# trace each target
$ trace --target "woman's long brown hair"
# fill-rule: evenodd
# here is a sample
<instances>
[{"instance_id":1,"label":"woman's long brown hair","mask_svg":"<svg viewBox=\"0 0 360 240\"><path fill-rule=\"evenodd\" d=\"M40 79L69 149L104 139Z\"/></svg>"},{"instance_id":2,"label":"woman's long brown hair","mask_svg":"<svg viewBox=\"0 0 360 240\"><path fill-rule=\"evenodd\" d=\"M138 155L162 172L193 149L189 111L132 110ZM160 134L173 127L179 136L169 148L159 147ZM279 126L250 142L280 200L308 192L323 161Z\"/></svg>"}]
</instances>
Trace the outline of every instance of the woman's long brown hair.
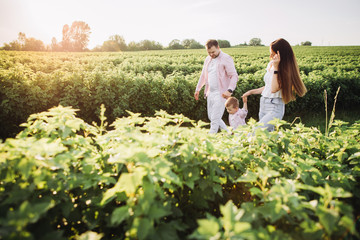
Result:
<instances>
[{"instance_id":1,"label":"woman's long brown hair","mask_svg":"<svg viewBox=\"0 0 360 240\"><path fill-rule=\"evenodd\" d=\"M296 99L296 94L300 96L300 97L304 96L307 90L303 82L300 77L299 68L295 56L291 47L289 43L284 39L281 38L274 41L270 44L271 49L276 53L279 51L280 55L280 60L278 72L278 81L284 103L287 103L291 101Z\"/></svg>"}]
</instances>

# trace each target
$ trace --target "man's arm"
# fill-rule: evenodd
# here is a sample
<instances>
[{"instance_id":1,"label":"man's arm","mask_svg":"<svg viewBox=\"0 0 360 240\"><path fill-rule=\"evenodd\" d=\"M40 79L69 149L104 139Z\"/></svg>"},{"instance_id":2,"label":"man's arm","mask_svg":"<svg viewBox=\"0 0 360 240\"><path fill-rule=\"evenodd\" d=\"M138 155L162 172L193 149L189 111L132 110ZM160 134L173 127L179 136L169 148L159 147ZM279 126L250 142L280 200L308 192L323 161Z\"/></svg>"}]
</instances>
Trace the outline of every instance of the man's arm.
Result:
<instances>
[{"instance_id":1,"label":"man's arm","mask_svg":"<svg viewBox=\"0 0 360 240\"><path fill-rule=\"evenodd\" d=\"M230 79L230 83L229 84L228 89L231 89L233 91L235 90L238 79L238 75L235 67L233 59L230 56L226 58L225 63L225 68L226 72Z\"/></svg>"},{"instance_id":2,"label":"man's arm","mask_svg":"<svg viewBox=\"0 0 360 240\"><path fill-rule=\"evenodd\" d=\"M197 85L196 88L194 95L194 97L197 101L199 97L199 93L201 89L205 84L205 73L206 69L205 71L207 59L207 57L204 62L203 68Z\"/></svg>"},{"instance_id":3,"label":"man's arm","mask_svg":"<svg viewBox=\"0 0 360 240\"><path fill-rule=\"evenodd\" d=\"M228 88L228 90L223 93L222 94L223 97L227 99L228 98L232 95L233 91L235 90L238 79L238 74L237 74L233 59L229 56L225 58L225 60L224 64L226 73L229 77L230 78L230 82Z\"/></svg>"}]
</instances>

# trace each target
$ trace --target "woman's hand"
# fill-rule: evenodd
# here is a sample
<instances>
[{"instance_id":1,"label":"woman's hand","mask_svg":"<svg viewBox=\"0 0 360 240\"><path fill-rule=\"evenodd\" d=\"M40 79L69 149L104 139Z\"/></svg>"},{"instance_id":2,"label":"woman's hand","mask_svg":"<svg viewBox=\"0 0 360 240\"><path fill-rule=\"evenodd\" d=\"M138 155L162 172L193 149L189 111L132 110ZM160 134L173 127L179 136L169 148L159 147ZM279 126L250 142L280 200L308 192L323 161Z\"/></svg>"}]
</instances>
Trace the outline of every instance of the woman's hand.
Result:
<instances>
[{"instance_id":1,"label":"woman's hand","mask_svg":"<svg viewBox=\"0 0 360 240\"><path fill-rule=\"evenodd\" d=\"M277 55L276 53L272 58L274 69L274 70L278 70L278 67L281 59L280 57L280 53L281 52L277 51Z\"/></svg>"}]
</instances>

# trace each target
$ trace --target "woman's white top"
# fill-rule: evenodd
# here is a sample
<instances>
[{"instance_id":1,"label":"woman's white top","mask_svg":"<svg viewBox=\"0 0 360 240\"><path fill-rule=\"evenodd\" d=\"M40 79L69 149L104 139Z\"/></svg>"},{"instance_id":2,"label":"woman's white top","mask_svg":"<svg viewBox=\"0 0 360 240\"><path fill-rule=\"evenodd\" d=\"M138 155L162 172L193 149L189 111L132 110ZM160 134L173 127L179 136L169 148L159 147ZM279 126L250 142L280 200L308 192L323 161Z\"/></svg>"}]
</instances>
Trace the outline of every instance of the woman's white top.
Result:
<instances>
[{"instance_id":1,"label":"woman's white top","mask_svg":"<svg viewBox=\"0 0 360 240\"><path fill-rule=\"evenodd\" d=\"M271 92L271 84L274 73L274 69L273 66L272 61L270 61L266 69L266 72L264 76L265 87L261 94L263 97L272 98L282 98L281 94L281 90L278 91L274 93Z\"/></svg>"},{"instance_id":2,"label":"woman's white top","mask_svg":"<svg viewBox=\"0 0 360 240\"><path fill-rule=\"evenodd\" d=\"M216 58L211 60L208 66L208 81L211 93L217 92L221 91L219 89L219 83L217 75L217 60Z\"/></svg>"}]
</instances>

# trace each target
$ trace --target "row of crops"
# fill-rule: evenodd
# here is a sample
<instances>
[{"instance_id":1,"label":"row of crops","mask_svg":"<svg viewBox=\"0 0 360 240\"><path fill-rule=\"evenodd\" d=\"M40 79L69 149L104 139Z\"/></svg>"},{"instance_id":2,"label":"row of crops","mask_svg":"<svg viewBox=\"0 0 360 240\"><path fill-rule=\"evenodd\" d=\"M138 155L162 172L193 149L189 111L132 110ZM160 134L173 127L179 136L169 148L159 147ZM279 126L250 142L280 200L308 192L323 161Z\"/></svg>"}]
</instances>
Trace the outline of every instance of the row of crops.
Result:
<instances>
[{"instance_id":1,"label":"row of crops","mask_svg":"<svg viewBox=\"0 0 360 240\"><path fill-rule=\"evenodd\" d=\"M30 114L46 110L59 104L80 109L79 116L87 122L91 122L97 119L101 104L105 104L108 111L108 117L111 122L118 117L127 116L126 110L141 113L145 116L150 116L161 109L173 114L180 113L192 119L207 121L206 108L206 101L202 97L198 103L193 100L193 93L201 71L206 54L206 50L180 50L178 51L161 51L110 53L49 53L27 52L0 52L0 119L1 123L0 136L4 138L15 135L19 130L18 125L26 120ZM360 47L294 47L303 80L309 90L305 97L287 105L286 112L300 114L323 111L324 107L323 90L327 90L330 107L336 91L340 85L341 89L338 98L337 109L344 109L355 108L360 102L360 73ZM263 80L264 70L269 59L269 51L267 47L247 47L239 48L223 49L232 56L239 76L239 81L234 95L238 98L249 89L263 86ZM259 96L250 96L249 101L249 117L257 118Z\"/></svg>"}]
</instances>

